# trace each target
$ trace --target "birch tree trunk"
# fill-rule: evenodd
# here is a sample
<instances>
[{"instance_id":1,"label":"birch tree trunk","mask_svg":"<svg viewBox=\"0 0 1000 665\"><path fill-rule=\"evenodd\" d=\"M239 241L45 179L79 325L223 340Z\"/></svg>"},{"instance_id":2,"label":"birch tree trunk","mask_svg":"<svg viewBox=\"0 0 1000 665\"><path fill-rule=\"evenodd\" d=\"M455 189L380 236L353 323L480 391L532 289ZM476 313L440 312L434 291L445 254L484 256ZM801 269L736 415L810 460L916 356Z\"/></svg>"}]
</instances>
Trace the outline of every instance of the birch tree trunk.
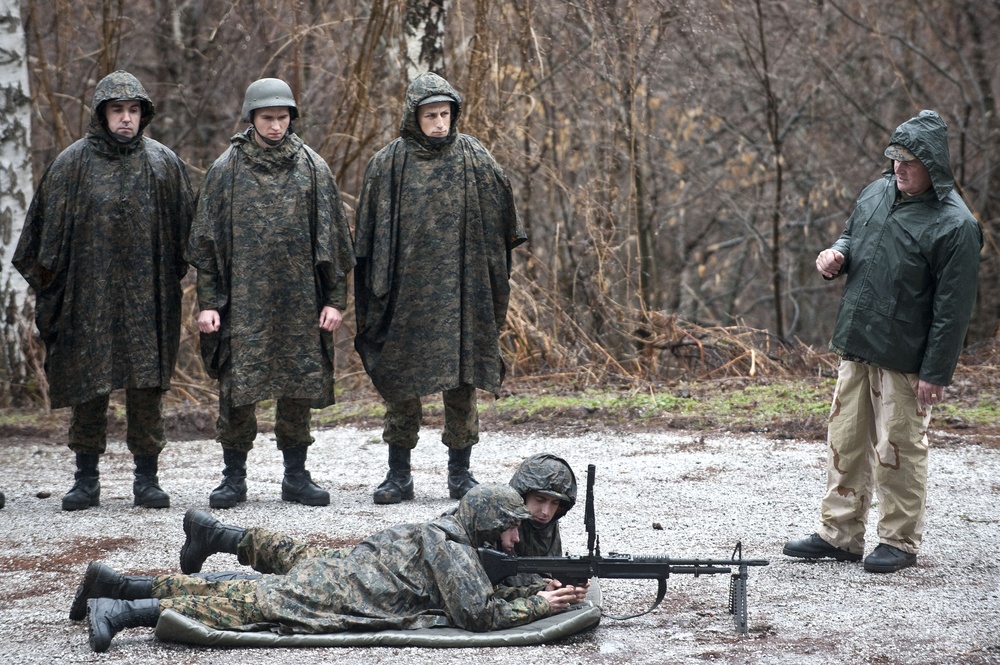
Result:
<instances>
[{"instance_id":1,"label":"birch tree trunk","mask_svg":"<svg viewBox=\"0 0 1000 665\"><path fill-rule=\"evenodd\" d=\"M30 304L27 300L28 285L10 263L18 241L28 205L33 194L33 185L30 155L30 105L26 42L20 15L20 0L0 0L0 138L0 266L0 301L3 307L0 331L0 406L8 406L26 396L29 373L25 350L32 341L33 328Z\"/></svg>"},{"instance_id":2,"label":"birch tree trunk","mask_svg":"<svg viewBox=\"0 0 1000 665\"><path fill-rule=\"evenodd\" d=\"M451 0L408 0L404 21L404 28L403 32L406 74L408 82L425 72L434 72L444 76L444 46L445 20L451 4Z\"/></svg>"}]
</instances>

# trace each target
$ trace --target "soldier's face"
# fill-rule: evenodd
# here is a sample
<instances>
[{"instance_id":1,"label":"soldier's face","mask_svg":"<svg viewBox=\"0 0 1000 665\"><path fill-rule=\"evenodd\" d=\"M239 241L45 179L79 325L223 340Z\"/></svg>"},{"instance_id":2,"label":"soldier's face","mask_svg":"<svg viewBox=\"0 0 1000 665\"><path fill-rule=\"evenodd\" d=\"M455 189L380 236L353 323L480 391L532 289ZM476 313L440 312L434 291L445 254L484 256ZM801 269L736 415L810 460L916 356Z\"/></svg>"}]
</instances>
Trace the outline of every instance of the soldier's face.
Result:
<instances>
[{"instance_id":1,"label":"soldier's face","mask_svg":"<svg viewBox=\"0 0 1000 665\"><path fill-rule=\"evenodd\" d=\"M526 494L525 499L525 505L535 521L541 524L548 524L555 516L560 507L560 502L558 498L552 497L539 492L531 491Z\"/></svg>"},{"instance_id":2,"label":"soldier's face","mask_svg":"<svg viewBox=\"0 0 1000 665\"><path fill-rule=\"evenodd\" d=\"M259 137L264 137L271 141L279 141L285 136L291 120L291 116L287 106L279 107L266 107L254 110L253 123L257 134L258 142L262 147L270 147L264 142L259 140Z\"/></svg>"},{"instance_id":3,"label":"soldier's face","mask_svg":"<svg viewBox=\"0 0 1000 665\"><path fill-rule=\"evenodd\" d=\"M929 189L932 183L929 173L925 166L917 159L907 161L894 161L894 172L897 178L897 186L899 190L905 194L912 196L920 194Z\"/></svg>"},{"instance_id":4,"label":"soldier's face","mask_svg":"<svg viewBox=\"0 0 1000 665\"><path fill-rule=\"evenodd\" d=\"M141 119L141 103L137 100L116 100L108 102L104 105L104 112L108 130L113 133L121 136L132 137L136 136Z\"/></svg>"},{"instance_id":5,"label":"soldier's face","mask_svg":"<svg viewBox=\"0 0 1000 665\"><path fill-rule=\"evenodd\" d=\"M518 529L520 521L513 526L505 531L501 535L501 546L503 550L508 553L513 552L516 545L520 541L519 536Z\"/></svg>"},{"instance_id":6,"label":"soldier's face","mask_svg":"<svg viewBox=\"0 0 1000 665\"><path fill-rule=\"evenodd\" d=\"M451 112L452 104L449 102L436 102L419 106L417 110L417 115L419 126L423 134L429 137L438 138L443 138L447 137L450 131L451 121Z\"/></svg>"}]
</instances>

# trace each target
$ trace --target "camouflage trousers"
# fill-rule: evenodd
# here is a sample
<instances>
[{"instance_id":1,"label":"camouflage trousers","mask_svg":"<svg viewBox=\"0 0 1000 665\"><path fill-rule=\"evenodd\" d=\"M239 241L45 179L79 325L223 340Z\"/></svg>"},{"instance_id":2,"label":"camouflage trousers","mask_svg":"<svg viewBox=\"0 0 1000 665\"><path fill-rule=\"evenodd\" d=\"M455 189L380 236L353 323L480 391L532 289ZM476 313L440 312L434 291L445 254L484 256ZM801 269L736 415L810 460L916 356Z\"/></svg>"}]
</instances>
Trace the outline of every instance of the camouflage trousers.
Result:
<instances>
[{"instance_id":1,"label":"camouflage trousers","mask_svg":"<svg viewBox=\"0 0 1000 665\"><path fill-rule=\"evenodd\" d=\"M463 384L456 388L443 391L444 413L444 427L442 435L442 443L448 448L462 450L478 443L479 437L479 421L475 386ZM419 429L422 423L422 404L419 398L387 403L384 420L383 439L386 443L406 449L413 449L417 445Z\"/></svg>"},{"instance_id":2,"label":"camouflage trousers","mask_svg":"<svg viewBox=\"0 0 1000 665\"><path fill-rule=\"evenodd\" d=\"M129 451L136 456L157 456L166 445L161 407L162 391L158 388L143 389L131 388L125 390L126 400L127 434L126 441ZM75 453L93 453L102 454L106 451L109 395L104 396L73 406L68 436L68 446Z\"/></svg>"},{"instance_id":3,"label":"camouflage trousers","mask_svg":"<svg viewBox=\"0 0 1000 665\"><path fill-rule=\"evenodd\" d=\"M817 532L823 539L835 546L857 554L863 554L867 517L874 495L879 504L878 541L915 554L921 542L924 524L928 462L927 430L931 419L931 407L918 405L917 394L918 378L916 374L906 374L844 359L840 365L828 427L827 490L821 504L821 524Z\"/></svg>"},{"instance_id":4,"label":"camouflage trousers","mask_svg":"<svg viewBox=\"0 0 1000 665\"><path fill-rule=\"evenodd\" d=\"M213 628L224 630L240 628L265 621L256 600L256 580L207 581L203 578L184 575L162 575L153 577L152 597L160 599L161 610L170 609ZM352 548L328 548L300 541L285 535L262 528L249 528L239 544L237 556L242 564L251 566L255 571L266 574L285 574L301 561L314 558L344 558L351 552Z\"/></svg>"},{"instance_id":5,"label":"camouflage trousers","mask_svg":"<svg viewBox=\"0 0 1000 665\"><path fill-rule=\"evenodd\" d=\"M265 621L256 599L257 580L236 580L209 582L202 578L179 574L153 576L151 596L160 599L160 612L170 609L215 629L230 630L261 623Z\"/></svg>"},{"instance_id":6,"label":"camouflage trousers","mask_svg":"<svg viewBox=\"0 0 1000 665\"><path fill-rule=\"evenodd\" d=\"M220 380L219 415L217 422L217 439L223 447L245 453L252 449L257 435L258 425L255 412L257 404L237 405L232 403L231 385L228 372L223 371ZM275 434L278 450L312 445L313 440L310 432L311 410L308 401L289 398L278 398L276 407Z\"/></svg>"},{"instance_id":7,"label":"camouflage trousers","mask_svg":"<svg viewBox=\"0 0 1000 665\"><path fill-rule=\"evenodd\" d=\"M251 567L258 572L266 574L285 574L301 561L314 558L345 558L353 548L329 548L312 544L266 529L254 527L247 529L237 548L237 555L240 563Z\"/></svg>"}]
</instances>

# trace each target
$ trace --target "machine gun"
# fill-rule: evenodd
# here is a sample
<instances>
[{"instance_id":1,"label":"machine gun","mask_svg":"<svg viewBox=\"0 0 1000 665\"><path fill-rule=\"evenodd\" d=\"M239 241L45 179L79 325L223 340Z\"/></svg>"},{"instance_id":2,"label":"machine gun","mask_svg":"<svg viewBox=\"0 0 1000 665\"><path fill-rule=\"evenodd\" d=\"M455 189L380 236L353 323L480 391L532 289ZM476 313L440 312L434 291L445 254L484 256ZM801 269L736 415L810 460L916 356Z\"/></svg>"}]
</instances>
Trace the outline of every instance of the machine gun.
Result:
<instances>
[{"instance_id":1,"label":"machine gun","mask_svg":"<svg viewBox=\"0 0 1000 665\"><path fill-rule=\"evenodd\" d=\"M657 608L665 596L667 579L673 574L707 575L730 574L729 612L734 615L735 629L742 634L747 634L747 590L748 568L752 566L767 566L769 561L762 559L743 559L741 542L737 542L730 559L681 559L653 556L639 556L612 552L606 556L601 556L599 539L596 530L593 489L595 477L595 465L588 465L585 521L588 537L588 555L559 557L519 557L488 548L478 548L479 557L491 581L495 584L511 576L521 574L538 574L558 581L565 585L581 586L594 577L604 579L656 579L659 585L654 604L642 613L628 616L607 616L612 619L621 620L640 616Z\"/></svg>"}]
</instances>

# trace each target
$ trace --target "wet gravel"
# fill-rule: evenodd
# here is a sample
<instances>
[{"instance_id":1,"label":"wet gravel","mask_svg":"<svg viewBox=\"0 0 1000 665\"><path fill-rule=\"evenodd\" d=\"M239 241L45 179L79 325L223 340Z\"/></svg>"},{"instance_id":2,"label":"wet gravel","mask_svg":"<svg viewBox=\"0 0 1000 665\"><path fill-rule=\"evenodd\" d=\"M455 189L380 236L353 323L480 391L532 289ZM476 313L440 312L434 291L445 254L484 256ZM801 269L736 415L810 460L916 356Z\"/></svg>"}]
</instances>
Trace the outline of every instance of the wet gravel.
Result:
<instances>
[{"instance_id":1,"label":"wet gravel","mask_svg":"<svg viewBox=\"0 0 1000 665\"><path fill-rule=\"evenodd\" d=\"M739 539L747 558L768 558L770 566L750 569L748 635L739 636L727 611L728 578L672 576L664 604L651 614L619 623L605 618L597 628L551 645L500 649L211 649L159 642L147 628L122 632L105 655L90 652L85 624L69 622L67 613L72 593L89 560L97 559L127 573L176 572L185 509L206 506L221 471L221 452L214 441L171 442L161 459L161 485L171 494L172 508L154 511L131 507L131 459L122 442L112 442L102 462L101 507L74 513L60 511L60 498L72 483L71 453L55 441L16 439L0 443L0 489L7 494L7 507L0 511L0 663L161 663L166 664L311 663L543 663L547 665L637 663L770 663L803 665L833 663L1000 663L1000 450L967 443L953 436L933 440L925 542L915 567L890 576L865 573L860 564L798 562L780 555L783 541L813 531L824 475L824 444L731 434L576 432L561 434L484 433L473 455L473 468L480 481L507 482L521 458L546 450L568 459L581 483L581 504L564 519L564 545L573 554L585 554L582 489L587 463L597 464L596 503L601 550L690 558L727 558ZM427 430L413 457L417 499L397 506L374 506L370 494L385 473L385 451L377 430L341 428L317 432L309 463L314 478L333 493L332 506L317 509L280 501L281 459L269 434L260 436L249 460L249 498L245 505L215 514L229 523L266 526L333 545L347 544L391 523L426 520L453 506L445 486L446 453L435 430ZM603 586L606 613L638 613L655 598L655 583L607 580ZM222 555L209 558L204 570L233 570L236 558Z\"/></svg>"}]
</instances>

